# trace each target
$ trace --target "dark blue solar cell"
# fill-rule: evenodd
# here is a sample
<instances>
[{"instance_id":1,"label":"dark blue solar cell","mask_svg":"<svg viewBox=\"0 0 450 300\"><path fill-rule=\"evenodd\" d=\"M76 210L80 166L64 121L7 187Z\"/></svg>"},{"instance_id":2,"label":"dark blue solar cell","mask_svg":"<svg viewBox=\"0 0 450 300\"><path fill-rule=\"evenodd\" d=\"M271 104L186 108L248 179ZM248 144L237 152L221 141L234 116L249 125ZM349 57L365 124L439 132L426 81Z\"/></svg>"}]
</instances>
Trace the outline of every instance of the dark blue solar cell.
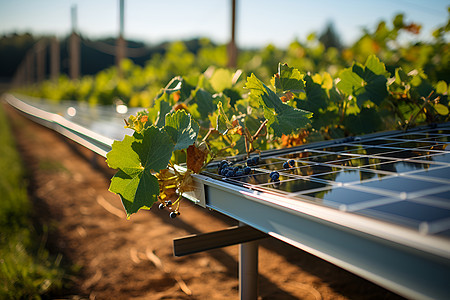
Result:
<instances>
[{"instance_id":1,"label":"dark blue solar cell","mask_svg":"<svg viewBox=\"0 0 450 300\"><path fill-rule=\"evenodd\" d=\"M426 170L412 174L413 176L417 175L419 176L430 177L439 179L444 180L446 180L450 182L450 167L446 167L442 168L435 168L431 170Z\"/></svg>"},{"instance_id":2,"label":"dark blue solar cell","mask_svg":"<svg viewBox=\"0 0 450 300\"><path fill-rule=\"evenodd\" d=\"M395 173L401 173L419 170L422 169L426 169L430 168L430 164L428 163L409 162L407 161L397 161L393 162L383 163L376 166L375 169L378 170Z\"/></svg>"},{"instance_id":3,"label":"dark blue solar cell","mask_svg":"<svg viewBox=\"0 0 450 300\"><path fill-rule=\"evenodd\" d=\"M271 182L265 185L260 185L259 188L266 189L275 189L279 191L283 191L288 193L292 193L311 190L316 189L325 188L331 185L325 183L308 180L300 179L295 180L281 180L275 183Z\"/></svg>"},{"instance_id":4,"label":"dark blue solar cell","mask_svg":"<svg viewBox=\"0 0 450 300\"><path fill-rule=\"evenodd\" d=\"M350 151L357 151L362 149L362 147L358 145L335 145L331 146L318 149L319 150L329 152L341 152L346 153Z\"/></svg>"},{"instance_id":5,"label":"dark blue solar cell","mask_svg":"<svg viewBox=\"0 0 450 300\"><path fill-rule=\"evenodd\" d=\"M366 146L364 145L374 146L389 145L393 143L398 143L398 141L396 140L390 140L382 138L378 139L376 139L364 141L361 141L360 145Z\"/></svg>"},{"instance_id":6,"label":"dark blue solar cell","mask_svg":"<svg viewBox=\"0 0 450 300\"><path fill-rule=\"evenodd\" d=\"M415 134L403 134L392 136L391 137L398 139L419 140L435 136L436 135L432 135L425 133L417 133Z\"/></svg>"},{"instance_id":7,"label":"dark blue solar cell","mask_svg":"<svg viewBox=\"0 0 450 300\"><path fill-rule=\"evenodd\" d=\"M322 203L325 205L337 208L342 207L342 205L346 205L346 206L358 203L361 203L378 199L384 198L384 196L377 194L360 191L350 189L343 187L336 187L331 189L309 193L303 194L306 196L322 199Z\"/></svg>"},{"instance_id":8,"label":"dark blue solar cell","mask_svg":"<svg viewBox=\"0 0 450 300\"><path fill-rule=\"evenodd\" d=\"M407 193L411 193L425 190L435 188L441 188L445 187L445 184L428 181L412 179L413 178L399 177L391 177L389 178L383 178L379 180L361 183L360 186L369 187L367 188L386 190L400 193L404 192Z\"/></svg>"},{"instance_id":9,"label":"dark blue solar cell","mask_svg":"<svg viewBox=\"0 0 450 300\"><path fill-rule=\"evenodd\" d=\"M408 141L406 142L399 142L391 144L388 146L390 147L409 148L407 149L414 148L422 148L431 149L432 145L433 146L437 144L432 142L414 141Z\"/></svg>"},{"instance_id":10,"label":"dark blue solar cell","mask_svg":"<svg viewBox=\"0 0 450 300\"><path fill-rule=\"evenodd\" d=\"M430 156L430 157L432 161L441 162L450 163L450 153L444 153L446 154L441 154Z\"/></svg>"},{"instance_id":11,"label":"dark blue solar cell","mask_svg":"<svg viewBox=\"0 0 450 300\"><path fill-rule=\"evenodd\" d=\"M430 194L431 195L427 195L427 197L436 199L438 200L442 200L444 202L448 203L450 206L450 190L448 191L442 192Z\"/></svg>"},{"instance_id":12,"label":"dark blue solar cell","mask_svg":"<svg viewBox=\"0 0 450 300\"><path fill-rule=\"evenodd\" d=\"M393 222L408 225L418 226L421 222L431 222L440 220L450 218L450 209L446 209L439 207L430 206L425 204L407 201L396 202L372 207L356 211L358 214L369 215L380 218L384 218Z\"/></svg>"},{"instance_id":13,"label":"dark blue solar cell","mask_svg":"<svg viewBox=\"0 0 450 300\"><path fill-rule=\"evenodd\" d=\"M425 141L429 141L446 142L450 142L450 135L448 136L444 136L430 137L424 140Z\"/></svg>"},{"instance_id":14,"label":"dark blue solar cell","mask_svg":"<svg viewBox=\"0 0 450 300\"><path fill-rule=\"evenodd\" d=\"M378 156L393 152L398 151L398 150L390 148L382 147L368 147L366 148L365 149L365 154L370 155L378 155Z\"/></svg>"},{"instance_id":15,"label":"dark blue solar cell","mask_svg":"<svg viewBox=\"0 0 450 300\"><path fill-rule=\"evenodd\" d=\"M347 170L339 172L334 172L332 173L313 176L313 178L316 178L333 182L345 183L354 182L359 182L367 180L376 177L382 177L387 175L385 175L380 173L376 173L362 170L355 170L349 169L351 170Z\"/></svg>"},{"instance_id":16,"label":"dark blue solar cell","mask_svg":"<svg viewBox=\"0 0 450 300\"><path fill-rule=\"evenodd\" d=\"M330 163L330 164L344 167L364 167L373 169L376 167L370 167L373 165L377 165L384 162L389 162L390 160L380 158L364 157L359 157L357 158L356 158L331 162Z\"/></svg>"},{"instance_id":17,"label":"dark blue solar cell","mask_svg":"<svg viewBox=\"0 0 450 300\"><path fill-rule=\"evenodd\" d=\"M391 152L386 152L381 154L379 153L373 155L380 155L384 157L393 158L400 158L404 159L418 157L428 155L431 153L428 151L424 151L413 149L415 150L399 150L391 149Z\"/></svg>"},{"instance_id":18,"label":"dark blue solar cell","mask_svg":"<svg viewBox=\"0 0 450 300\"><path fill-rule=\"evenodd\" d=\"M282 171L285 173L302 176L309 176L319 174L327 173L335 171L341 170L341 168L331 166L323 165L310 164L308 165L297 168L292 168L288 170Z\"/></svg>"}]
</instances>

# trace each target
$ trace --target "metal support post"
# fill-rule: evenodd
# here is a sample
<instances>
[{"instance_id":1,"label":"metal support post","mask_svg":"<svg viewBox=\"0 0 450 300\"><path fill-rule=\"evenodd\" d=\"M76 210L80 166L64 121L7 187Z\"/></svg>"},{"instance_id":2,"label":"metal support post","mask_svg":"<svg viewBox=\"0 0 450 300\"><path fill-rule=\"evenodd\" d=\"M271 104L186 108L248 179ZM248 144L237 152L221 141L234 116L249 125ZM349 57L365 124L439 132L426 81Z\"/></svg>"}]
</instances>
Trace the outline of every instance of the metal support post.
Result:
<instances>
[{"instance_id":1,"label":"metal support post","mask_svg":"<svg viewBox=\"0 0 450 300\"><path fill-rule=\"evenodd\" d=\"M258 242L256 241L249 242L243 243L239 245L239 284L240 300L257 300L258 290L257 284L258 278Z\"/></svg>"}]
</instances>

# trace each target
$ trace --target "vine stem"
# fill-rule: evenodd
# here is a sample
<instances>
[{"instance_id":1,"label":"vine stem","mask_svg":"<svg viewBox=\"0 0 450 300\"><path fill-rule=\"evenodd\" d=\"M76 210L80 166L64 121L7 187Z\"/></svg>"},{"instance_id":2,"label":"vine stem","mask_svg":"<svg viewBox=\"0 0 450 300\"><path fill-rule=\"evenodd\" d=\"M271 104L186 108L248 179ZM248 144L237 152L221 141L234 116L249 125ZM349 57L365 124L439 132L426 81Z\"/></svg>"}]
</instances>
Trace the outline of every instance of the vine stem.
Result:
<instances>
[{"instance_id":1,"label":"vine stem","mask_svg":"<svg viewBox=\"0 0 450 300\"><path fill-rule=\"evenodd\" d=\"M267 118L261 125L257 131L252 137L252 142L259 136L261 131L266 128L265 126L268 122ZM266 132L267 134L267 131Z\"/></svg>"}]
</instances>

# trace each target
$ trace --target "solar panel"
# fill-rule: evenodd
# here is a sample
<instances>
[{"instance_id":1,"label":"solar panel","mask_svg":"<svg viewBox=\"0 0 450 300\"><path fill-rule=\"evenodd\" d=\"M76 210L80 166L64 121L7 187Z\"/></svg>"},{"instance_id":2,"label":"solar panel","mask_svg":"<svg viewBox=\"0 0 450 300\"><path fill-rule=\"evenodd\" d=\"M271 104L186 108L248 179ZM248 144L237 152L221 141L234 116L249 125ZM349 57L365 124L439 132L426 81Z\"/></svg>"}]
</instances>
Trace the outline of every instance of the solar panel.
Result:
<instances>
[{"instance_id":1,"label":"solar panel","mask_svg":"<svg viewBox=\"0 0 450 300\"><path fill-rule=\"evenodd\" d=\"M407 227L418 231L422 234L434 235L450 238L450 151L447 147L450 142L450 123L437 128L422 128L409 133L399 132L331 142L277 151L262 153L258 164L253 167L251 174L227 178L219 174L217 165L213 165L202 174L216 179L252 190L281 194L290 199L305 201ZM280 178L276 181L271 180L270 173L275 170L279 172ZM283 163L292 159L296 162L293 167L283 168ZM245 161L234 161L232 166L245 166Z\"/></svg>"},{"instance_id":2,"label":"solar panel","mask_svg":"<svg viewBox=\"0 0 450 300\"><path fill-rule=\"evenodd\" d=\"M294 148L266 151L261 154L259 162L250 174L228 178L219 175L214 164L201 175L193 174L195 190L182 195L200 206L218 211L271 236L302 249L409 298L447 299L449 294L450 246L450 153L448 147L450 132L450 123L429 127L423 127L404 132L394 132L368 135L363 137L316 143ZM35 103L31 106L8 94L5 98L12 106L25 113L32 119L57 131L103 156L111 149L111 139L101 135L99 131L117 134L116 113L107 108L91 112L75 105L68 108L64 104L47 106ZM107 123L98 124L99 115L112 115L106 120L111 126L107 132L100 128ZM245 165L241 157L229 158L233 165ZM280 173L279 180L272 181L269 173L275 170ZM289 160L294 160L293 166L282 166ZM177 166L183 172L184 166Z\"/></svg>"}]
</instances>

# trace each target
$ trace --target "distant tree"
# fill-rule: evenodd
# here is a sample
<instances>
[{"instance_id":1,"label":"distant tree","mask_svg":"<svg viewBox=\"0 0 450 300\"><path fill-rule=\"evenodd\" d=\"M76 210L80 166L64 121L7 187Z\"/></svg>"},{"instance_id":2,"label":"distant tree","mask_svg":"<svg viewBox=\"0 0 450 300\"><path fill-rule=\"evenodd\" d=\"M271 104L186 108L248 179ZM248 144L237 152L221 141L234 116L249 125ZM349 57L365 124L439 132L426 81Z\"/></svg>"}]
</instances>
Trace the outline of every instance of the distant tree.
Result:
<instances>
[{"instance_id":1,"label":"distant tree","mask_svg":"<svg viewBox=\"0 0 450 300\"><path fill-rule=\"evenodd\" d=\"M35 43L38 40L30 34L26 33L22 34L12 33L0 37L0 78L4 80L10 80L14 74L19 64L23 59L28 51Z\"/></svg>"},{"instance_id":2,"label":"distant tree","mask_svg":"<svg viewBox=\"0 0 450 300\"><path fill-rule=\"evenodd\" d=\"M325 31L320 35L319 40L326 48L334 47L340 50L343 48L340 38L335 29L334 23L330 21L327 24Z\"/></svg>"}]
</instances>

